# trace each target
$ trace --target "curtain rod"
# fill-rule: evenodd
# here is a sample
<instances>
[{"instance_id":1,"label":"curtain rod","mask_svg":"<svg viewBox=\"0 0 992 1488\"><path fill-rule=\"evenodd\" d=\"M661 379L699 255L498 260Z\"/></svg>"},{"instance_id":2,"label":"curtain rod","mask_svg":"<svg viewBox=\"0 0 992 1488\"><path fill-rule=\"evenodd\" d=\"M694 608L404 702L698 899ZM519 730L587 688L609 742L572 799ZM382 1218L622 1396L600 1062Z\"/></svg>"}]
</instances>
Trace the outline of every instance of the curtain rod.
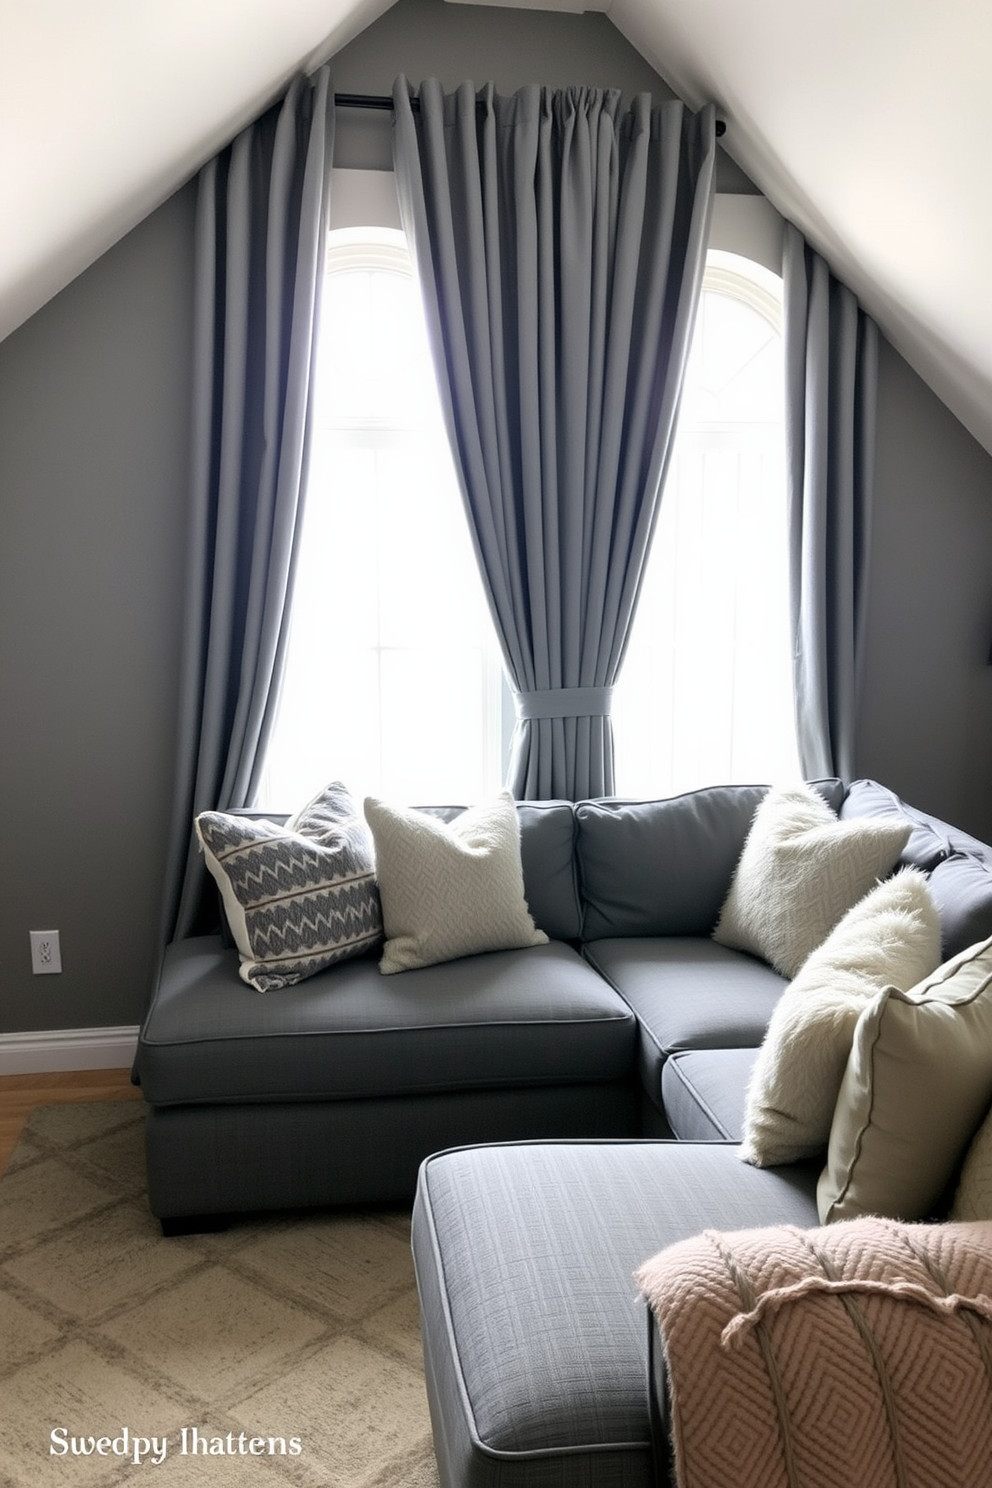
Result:
<instances>
[{"instance_id":1,"label":"curtain rod","mask_svg":"<svg viewBox=\"0 0 992 1488\"><path fill-rule=\"evenodd\" d=\"M391 96L383 95L370 95L347 93L336 93L334 99L336 106L343 108L388 111L393 110L393 100ZM715 129L717 137L723 136L726 130L725 120L717 119ZM410 99L412 110L419 111L419 98L414 94Z\"/></svg>"}]
</instances>

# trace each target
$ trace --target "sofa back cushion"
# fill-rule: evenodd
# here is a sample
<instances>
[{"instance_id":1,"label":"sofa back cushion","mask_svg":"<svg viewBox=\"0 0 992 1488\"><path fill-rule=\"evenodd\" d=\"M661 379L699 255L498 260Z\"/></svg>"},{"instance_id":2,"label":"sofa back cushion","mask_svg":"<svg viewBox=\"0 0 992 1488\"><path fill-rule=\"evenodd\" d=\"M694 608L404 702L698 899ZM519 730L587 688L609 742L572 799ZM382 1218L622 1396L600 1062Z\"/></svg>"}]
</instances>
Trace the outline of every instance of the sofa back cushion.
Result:
<instances>
[{"instance_id":1,"label":"sofa back cushion","mask_svg":"<svg viewBox=\"0 0 992 1488\"><path fill-rule=\"evenodd\" d=\"M901 855L901 862L921 868L929 874L929 885L941 922L942 954L945 960L992 936L992 848L958 828L907 804L888 788L872 780L857 780L850 785L840 812L842 819L865 816L906 818L914 825L911 836Z\"/></svg>"},{"instance_id":2,"label":"sofa back cushion","mask_svg":"<svg viewBox=\"0 0 992 1488\"><path fill-rule=\"evenodd\" d=\"M851 783L839 812L841 820L868 818L880 820L908 820L912 828L908 842L900 855L900 863L905 866L917 867L928 873L952 852L949 836L942 823L909 806L888 788L872 780L862 779Z\"/></svg>"},{"instance_id":3,"label":"sofa back cushion","mask_svg":"<svg viewBox=\"0 0 992 1488\"><path fill-rule=\"evenodd\" d=\"M709 935L714 927L756 809L768 787L733 785L709 787L668 799L651 801L593 800L578 803L575 809L580 892L583 900L583 939L590 940L619 936ZM818 789L836 810L844 793L839 781L818 782Z\"/></svg>"},{"instance_id":4,"label":"sofa back cushion","mask_svg":"<svg viewBox=\"0 0 992 1488\"><path fill-rule=\"evenodd\" d=\"M572 802L549 800L517 802L525 899L535 925L553 940L577 941L581 935L581 915L575 869L575 831L574 810ZM425 806L420 809L449 821L466 809L462 806Z\"/></svg>"},{"instance_id":5,"label":"sofa back cushion","mask_svg":"<svg viewBox=\"0 0 992 1488\"><path fill-rule=\"evenodd\" d=\"M955 851L933 868L929 879L930 889L940 917L943 957L948 959L992 935L992 860L987 856L981 857Z\"/></svg>"},{"instance_id":6,"label":"sofa back cushion","mask_svg":"<svg viewBox=\"0 0 992 1488\"><path fill-rule=\"evenodd\" d=\"M572 802L560 801L518 802L521 837L521 854L526 898L535 923L553 939L578 940L582 932L582 920L577 881L575 857L576 824Z\"/></svg>"}]
</instances>

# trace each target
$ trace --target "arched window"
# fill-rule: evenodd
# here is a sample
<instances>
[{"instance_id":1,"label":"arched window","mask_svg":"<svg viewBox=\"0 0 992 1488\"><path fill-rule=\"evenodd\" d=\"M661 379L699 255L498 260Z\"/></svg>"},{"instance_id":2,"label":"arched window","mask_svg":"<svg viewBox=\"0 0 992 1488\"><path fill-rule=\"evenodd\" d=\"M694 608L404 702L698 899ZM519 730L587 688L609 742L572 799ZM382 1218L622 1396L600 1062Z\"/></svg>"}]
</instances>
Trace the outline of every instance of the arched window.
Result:
<instances>
[{"instance_id":1,"label":"arched window","mask_svg":"<svg viewBox=\"0 0 992 1488\"><path fill-rule=\"evenodd\" d=\"M798 777L790 645L785 470L781 279L759 265L730 253L709 252L673 455L641 597L614 702L617 790L622 795L669 795L712 783L763 782Z\"/></svg>"},{"instance_id":2,"label":"arched window","mask_svg":"<svg viewBox=\"0 0 992 1488\"><path fill-rule=\"evenodd\" d=\"M419 293L405 239L397 230L360 228L330 232L321 317L311 463L294 598L290 644L279 708L258 801L273 808L294 809L333 778L341 778L360 801L368 793L407 803L471 802L499 790L503 773L502 676L498 646L485 602L444 430Z\"/></svg>"}]
</instances>

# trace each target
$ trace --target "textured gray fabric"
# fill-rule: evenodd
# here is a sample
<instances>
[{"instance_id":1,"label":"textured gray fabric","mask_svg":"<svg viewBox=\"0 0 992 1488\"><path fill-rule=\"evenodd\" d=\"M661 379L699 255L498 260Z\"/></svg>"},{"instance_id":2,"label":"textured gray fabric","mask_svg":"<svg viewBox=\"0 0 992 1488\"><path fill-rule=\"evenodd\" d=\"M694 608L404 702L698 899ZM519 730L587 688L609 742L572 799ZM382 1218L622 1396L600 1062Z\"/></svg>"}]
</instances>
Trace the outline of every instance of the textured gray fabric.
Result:
<instances>
[{"instance_id":1,"label":"textured gray fabric","mask_svg":"<svg viewBox=\"0 0 992 1488\"><path fill-rule=\"evenodd\" d=\"M517 802L521 836L521 854L525 896L534 921L551 939L578 940L581 935L581 909L579 903L574 844L575 838L574 810L570 802Z\"/></svg>"},{"instance_id":2,"label":"textured gray fabric","mask_svg":"<svg viewBox=\"0 0 992 1488\"><path fill-rule=\"evenodd\" d=\"M937 818L908 805L893 792L872 779L852 782L840 812L842 818L865 816L903 816L913 823L913 832L899 860L927 871L929 884L941 921L942 954L945 960L992 934L992 850L988 845Z\"/></svg>"},{"instance_id":3,"label":"textured gray fabric","mask_svg":"<svg viewBox=\"0 0 992 1488\"><path fill-rule=\"evenodd\" d=\"M621 1080L631 1071L637 1028L628 1007L572 949L560 943L470 957L391 977L380 975L375 960L360 958L260 998L239 980L237 951L224 948L216 936L173 943L167 950L158 992L139 1036L136 1068L146 1096L153 1104L365 1098L462 1089Z\"/></svg>"},{"instance_id":4,"label":"textured gray fabric","mask_svg":"<svg viewBox=\"0 0 992 1488\"><path fill-rule=\"evenodd\" d=\"M552 688L544 691L518 692L514 696L517 717L522 720L558 718L576 718L584 716L597 716L610 717L613 693L613 687Z\"/></svg>"},{"instance_id":5,"label":"textured gray fabric","mask_svg":"<svg viewBox=\"0 0 992 1488\"><path fill-rule=\"evenodd\" d=\"M766 792L765 786L711 787L669 799L639 802L615 800L584 801L576 805L577 849L583 908L583 936L587 941L609 936L709 935L716 922L756 808Z\"/></svg>"},{"instance_id":6,"label":"textured gray fabric","mask_svg":"<svg viewBox=\"0 0 992 1488\"><path fill-rule=\"evenodd\" d=\"M853 778L856 723L864 638L874 465L878 329L859 307L853 293L832 277L828 264L808 246L797 228L786 222L783 260L787 462L790 540L790 579L797 734L801 768L807 776L836 775L848 782Z\"/></svg>"},{"instance_id":7,"label":"textured gray fabric","mask_svg":"<svg viewBox=\"0 0 992 1488\"><path fill-rule=\"evenodd\" d=\"M694 116L678 100L653 107L649 94L638 95L622 117L618 90L526 87L509 99L467 83L446 97L436 79L422 83L415 114L407 81L399 77L394 88L394 153L401 217L417 258L450 436L489 601L513 686L522 693L610 687L619 671L656 517L703 269L715 174L715 113L710 105ZM519 798L584 797L613 789L612 732L607 715L522 719L516 731L508 784Z\"/></svg>"},{"instance_id":8,"label":"textured gray fabric","mask_svg":"<svg viewBox=\"0 0 992 1488\"><path fill-rule=\"evenodd\" d=\"M581 918L574 850L575 829L574 810L571 802L559 801L516 802L520 831L521 862L524 878L524 892L530 912L536 923L551 939L578 940L581 934ZM449 821L467 808L460 806L423 806L418 808Z\"/></svg>"},{"instance_id":9,"label":"textured gray fabric","mask_svg":"<svg viewBox=\"0 0 992 1488\"><path fill-rule=\"evenodd\" d=\"M422 1169L414 1212L413 1243L423 1310L425 1357L441 1482L447 1488L579 1488L648 1485L653 1481L648 1398L645 1312L632 1283L632 1270L663 1246L710 1226L732 1228L760 1224L816 1222L814 1169L757 1170L740 1163L733 1148L703 1144L535 1143L458 1151L431 1157Z\"/></svg>"},{"instance_id":10,"label":"textured gray fabric","mask_svg":"<svg viewBox=\"0 0 992 1488\"><path fill-rule=\"evenodd\" d=\"M857 780L850 785L839 813L841 820L868 817L885 819L900 818L909 820L913 825L910 839L900 855L900 863L918 867L927 872L949 855L951 848L947 835L939 830L933 819L906 805L894 792L872 780Z\"/></svg>"},{"instance_id":11,"label":"textured gray fabric","mask_svg":"<svg viewBox=\"0 0 992 1488\"><path fill-rule=\"evenodd\" d=\"M955 853L933 868L929 878L929 886L938 910L941 924L942 953L945 959L992 935L992 862L967 854Z\"/></svg>"},{"instance_id":12,"label":"textured gray fabric","mask_svg":"<svg viewBox=\"0 0 992 1488\"><path fill-rule=\"evenodd\" d=\"M663 1065L661 1077L661 1096L668 1121L675 1137L684 1141L742 1140L747 1087L758 1051L754 1048L677 1051Z\"/></svg>"},{"instance_id":13,"label":"textured gray fabric","mask_svg":"<svg viewBox=\"0 0 992 1488\"><path fill-rule=\"evenodd\" d=\"M882 810L881 803L887 801L907 817L925 833L932 833L941 843L947 852L973 855L983 859L992 859L992 846L957 827L908 804L886 787L873 780L859 780L852 783L845 793L845 802L849 801L852 815L864 814L873 802ZM908 846L911 851L915 842L912 836ZM924 861L919 866L931 866Z\"/></svg>"},{"instance_id":14,"label":"textured gray fabric","mask_svg":"<svg viewBox=\"0 0 992 1488\"><path fill-rule=\"evenodd\" d=\"M458 1142L493 1143L540 1135L550 1139L586 1132L593 1137L623 1137L633 1130L635 1118L633 1091L627 1082L470 1091L384 1099L149 1107L146 1139L149 1200L152 1212L159 1218L385 1202L409 1202L413 1197L419 1165L428 1155Z\"/></svg>"},{"instance_id":15,"label":"textured gray fabric","mask_svg":"<svg viewBox=\"0 0 992 1488\"><path fill-rule=\"evenodd\" d=\"M583 913L583 938L594 941L607 936L709 935L714 928L757 807L767 792L765 785L712 786L667 799L649 801L603 800L579 802L576 807L578 869ZM812 782L829 805L837 810L844 796L839 780Z\"/></svg>"},{"instance_id":16,"label":"textured gray fabric","mask_svg":"<svg viewBox=\"0 0 992 1488\"><path fill-rule=\"evenodd\" d=\"M640 1026L639 1054L641 1083L651 1098L660 1104L662 1067L669 1054L677 1050L757 1048L786 982L767 963L721 946L707 938L666 937L600 940L583 948L588 960L621 994L635 1012Z\"/></svg>"},{"instance_id":17,"label":"textured gray fabric","mask_svg":"<svg viewBox=\"0 0 992 1488\"><path fill-rule=\"evenodd\" d=\"M192 820L203 810L228 810L250 802L271 724L288 631L288 608L295 565L297 519L306 478L309 406L332 160L334 111L327 67L307 79L296 78L282 101L244 131L200 172L197 201L193 415L184 643L178 753L163 939L194 932L200 913L206 871L191 837Z\"/></svg>"}]
</instances>

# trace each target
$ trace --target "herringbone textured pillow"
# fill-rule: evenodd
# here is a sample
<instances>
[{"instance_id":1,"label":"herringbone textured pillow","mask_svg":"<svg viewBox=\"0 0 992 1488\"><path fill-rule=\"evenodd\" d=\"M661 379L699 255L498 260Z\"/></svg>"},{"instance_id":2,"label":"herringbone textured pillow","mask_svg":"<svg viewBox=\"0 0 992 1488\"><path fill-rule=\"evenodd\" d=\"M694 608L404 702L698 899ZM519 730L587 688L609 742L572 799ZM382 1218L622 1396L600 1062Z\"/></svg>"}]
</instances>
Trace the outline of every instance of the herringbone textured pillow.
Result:
<instances>
[{"instance_id":1,"label":"herringbone textured pillow","mask_svg":"<svg viewBox=\"0 0 992 1488\"><path fill-rule=\"evenodd\" d=\"M802 785L769 791L756 812L713 937L719 943L761 957L791 981L806 959L825 939L846 911L861 899L878 879L892 870L913 829L910 821L865 818L841 821L814 789Z\"/></svg>"},{"instance_id":2,"label":"herringbone textured pillow","mask_svg":"<svg viewBox=\"0 0 992 1488\"><path fill-rule=\"evenodd\" d=\"M377 945L382 939L382 915L374 876L372 840L344 785L335 781L304 807L287 826L217 812L202 813L195 822L207 866L219 886L232 933L241 957L240 976L261 993L295 983L337 962L354 957Z\"/></svg>"},{"instance_id":3,"label":"herringbone textured pillow","mask_svg":"<svg viewBox=\"0 0 992 1488\"><path fill-rule=\"evenodd\" d=\"M705 1233L670 1245L642 1266L636 1276L655 1313L667 1364L668 1418L679 1484L755 1488L989 1488L992 1459L992 1380L987 1359L992 1316L992 1258L987 1225L900 1225L872 1217L824 1229L777 1225L762 1229Z\"/></svg>"},{"instance_id":4,"label":"herringbone textured pillow","mask_svg":"<svg viewBox=\"0 0 992 1488\"><path fill-rule=\"evenodd\" d=\"M471 954L545 944L549 938L535 927L525 899L517 812L512 796L504 790L495 801L470 808L447 823L421 812L391 806L375 798L366 799L365 812L375 840L376 864L386 939L379 970L389 974L451 960Z\"/></svg>"}]
</instances>

